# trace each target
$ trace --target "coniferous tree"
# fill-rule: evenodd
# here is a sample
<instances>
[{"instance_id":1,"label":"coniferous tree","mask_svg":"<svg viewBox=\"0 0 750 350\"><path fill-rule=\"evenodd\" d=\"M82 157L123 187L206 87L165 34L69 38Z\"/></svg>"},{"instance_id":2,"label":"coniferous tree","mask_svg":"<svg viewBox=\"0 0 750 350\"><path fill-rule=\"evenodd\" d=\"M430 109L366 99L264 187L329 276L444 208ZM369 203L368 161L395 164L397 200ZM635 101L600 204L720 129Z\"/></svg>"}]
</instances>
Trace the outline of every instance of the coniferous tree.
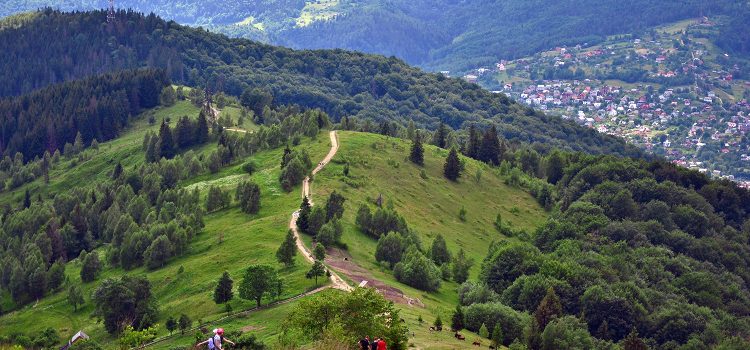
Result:
<instances>
[{"instance_id":1,"label":"coniferous tree","mask_svg":"<svg viewBox=\"0 0 750 350\"><path fill-rule=\"evenodd\" d=\"M171 336L174 330L177 329L178 324L174 317L170 316L165 323L165 326L168 331L169 331L170 335Z\"/></svg>"},{"instance_id":2,"label":"coniferous tree","mask_svg":"<svg viewBox=\"0 0 750 350\"><path fill-rule=\"evenodd\" d=\"M309 216L308 223L308 231L305 233L315 236L320 232L322 227L326 224L325 216L326 214L324 209L318 206L312 208Z\"/></svg>"},{"instance_id":3,"label":"coniferous tree","mask_svg":"<svg viewBox=\"0 0 750 350\"><path fill-rule=\"evenodd\" d=\"M455 282L460 284L464 282L468 279L470 269L474 263L473 259L467 258L463 249L460 249L456 255L453 261L452 267L453 267L452 275Z\"/></svg>"},{"instance_id":4,"label":"coniferous tree","mask_svg":"<svg viewBox=\"0 0 750 350\"><path fill-rule=\"evenodd\" d=\"M296 238L293 233L291 229L288 231L284 241L282 243L278 249L276 253L277 260L281 263L283 263L286 267L290 267L294 265L294 258L297 252L296 243Z\"/></svg>"},{"instance_id":5,"label":"coniferous tree","mask_svg":"<svg viewBox=\"0 0 750 350\"><path fill-rule=\"evenodd\" d=\"M158 136L154 135L146 135L148 142L146 150L146 162L154 162L158 161L161 157L159 147L159 140Z\"/></svg>"},{"instance_id":6,"label":"coniferous tree","mask_svg":"<svg viewBox=\"0 0 750 350\"><path fill-rule=\"evenodd\" d=\"M325 206L326 214L326 221L334 220L332 219L336 218L341 218L344 211L344 207L345 197L334 190L329 196Z\"/></svg>"},{"instance_id":7,"label":"coniferous tree","mask_svg":"<svg viewBox=\"0 0 750 350\"><path fill-rule=\"evenodd\" d=\"M160 156L165 158L170 159L175 155L174 151L175 147L171 130L165 119L163 120L159 132L159 152Z\"/></svg>"},{"instance_id":8,"label":"coniferous tree","mask_svg":"<svg viewBox=\"0 0 750 350\"><path fill-rule=\"evenodd\" d=\"M490 129L486 130L483 136L481 145L480 146L478 154L478 159L488 164L495 165L499 165L501 157L501 147L500 142L498 138L496 127L493 125Z\"/></svg>"},{"instance_id":9,"label":"coniferous tree","mask_svg":"<svg viewBox=\"0 0 750 350\"><path fill-rule=\"evenodd\" d=\"M233 298L233 290L232 292L233 285L233 281L226 270L222 275L218 282L214 292L213 298L216 304L220 304L225 303L229 301Z\"/></svg>"},{"instance_id":10,"label":"coniferous tree","mask_svg":"<svg viewBox=\"0 0 750 350\"><path fill-rule=\"evenodd\" d=\"M560 299L557 295L552 287L549 287L545 296L540 303L533 315L540 330L542 330L555 318L563 317L562 307Z\"/></svg>"},{"instance_id":11,"label":"coniferous tree","mask_svg":"<svg viewBox=\"0 0 750 350\"><path fill-rule=\"evenodd\" d=\"M418 130L412 142L409 159L413 163L419 165L424 165L424 151L423 147L420 132L419 134Z\"/></svg>"},{"instance_id":12,"label":"coniferous tree","mask_svg":"<svg viewBox=\"0 0 750 350\"><path fill-rule=\"evenodd\" d=\"M236 190L235 198L239 201L240 207L242 211L249 214L253 214L257 213L260 209L260 201L261 197L260 188L258 185L251 181L246 181L239 184Z\"/></svg>"},{"instance_id":13,"label":"coniferous tree","mask_svg":"<svg viewBox=\"0 0 750 350\"><path fill-rule=\"evenodd\" d=\"M181 330L181 334L185 334L183 333L188 329L189 329L192 324L192 320L185 314L181 314L181 315L178 321L178 325L180 330Z\"/></svg>"},{"instance_id":14,"label":"coniferous tree","mask_svg":"<svg viewBox=\"0 0 750 350\"><path fill-rule=\"evenodd\" d=\"M316 260L324 261L325 260L326 252L325 246L321 243L317 243L319 244L316 244L314 250L313 249L313 254Z\"/></svg>"},{"instance_id":15,"label":"coniferous tree","mask_svg":"<svg viewBox=\"0 0 750 350\"><path fill-rule=\"evenodd\" d=\"M31 198L29 189L28 188L25 190L23 204L23 208L29 208L31 205Z\"/></svg>"},{"instance_id":16,"label":"coniferous tree","mask_svg":"<svg viewBox=\"0 0 750 350\"><path fill-rule=\"evenodd\" d=\"M452 316L451 323L451 327L453 331L458 332L465 328L465 317L462 309L460 305L457 305L455 310Z\"/></svg>"},{"instance_id":17,"label":"coniferous tree","mask_svg":"<svg viewBox=\"0 0 750 350\"><path fill-rule=\"evenodd\" d=\"M482 323L478 333L483 338L488 339L489 337L489 332L487 328L485 323Z\"/></svg>"},{"instance_id":18,"label":"coniferous tree","mask_svg":"<svg viewBox=\"0 0 750 350\"><path fill-rule=\"evenodd\" d=\"M648 350L649 348L642 339L638 338L638 333L634 328L629 334L622 342L622 350Z\"/></svg>"},{"instance_id":19,"label":"coniferous tree","mask_svg":"<svg viewBox=\"0 0 750 350\"><path fill-rule=\"evenodd\" d=\"M118 161L112 173L112 179L118 179L123 173L123 168L121 162Z\"/></svg>"},{"instance_id":20,"label":"coniferous tree","mask_svg":"<svg viewBox=\"0 0 750 350\"><path fill-rule=\"evenodd\" d=\"M195 129L195 140L197 144L202 144L208 141L208 137L209 127L207 118L203 111L201 111L198 117Z\"/></svg>"},{"instance_id":21,"label":"coniferous tree","mask_svg":"<svg viewBox=\"0 0 750 350\"><path fill-rule=\"evenodd\" d=\"M462 169L463 171L463 166L458 156L458 154L454 148L452 148L446 159L444 166L444 176L448 179L452 181L456 181L461 175Z\"/></svg>"},{"instance_id":22,"label":"coniferous tree","mask_svg":"<svg viewBox=\"0 0 750 350\"><path fill-rule=\"evenodd\" d=\"M431 258L437 265L441 265L450 261L451 257L445 240L442 235L438 234L434 240L431 247L430 254Z\"/></svg>"},{"instance_id":23,"label":"coniferous tree","mask_svg":"<svg viewBox=\"0 0 750 350\"><path fill-rule=\"evenodd\" d=\"M443 323L441 319L440 315L438 315L435 320L433 324L434 327L438 329L442 329Z\"/></svg>"},{"instance_id":24,"label":"coniferous tree","mask_svg":"<svg viewBox=\"0 0 750 350\"><path fill-rule=\"evenodd\" d=\"M284 148L282 156L281 167L282 169L286 167L289 162L294 158L294 155L288 144Z\"/></svg>"},{"instance_id":25,"label":"coniferous tree","mask_svg":"<svg viewBox=\"0 0 750 350\"><path fill-rule=\"evenodd\" d=\"M481 143L478 131L474 125L471 125L469 129L469 134L467 142L464 148L464 154L468 157L474 159L478 159L480 145Z\"/></svg>"},{"instance_id":26,"label":"coniferous tree","mask_svg":"<svg viewBox=\"0 0 750 350\"><path fill-rule=\"evenodd\" d=\"M491 335L491 339L494 346L497 350L503 341L503 337L502 330L499 322L495 324L495 325Z\"/></svg>"},{"instance_id":27,"label":"coniferous tree","mask_svg":"<svg viewBox=\"0 0 750 350\"><path fill-rule=\"evenodd\" d=\"M442 122L441 122L433 137L433 144L438 147L441 148L446 148L447 143L448 131L446 125Z\"/></svg>"},{"instance_id":28,"label":"coniferous tree","mask_svg":"<svg viewBox=\"0 0 750 350\"><path fill-rule=\"evenodd\" d=\"M83 151L84 147L82 135L81 135L80 131L78 131L74 140L73 147L73 154L77 154Z\"/></svg>"},{"instance_id":29,"label":"coniferous tree","mask_svg":"<svg viewBox=\"0 0 750 350\"><path fill-rule=\"evenodd\" d=\"M300 231L307 233L309 228L308 223L309 218L311 211L311 206L309 200L307 196L305 196L302 201L298 217L296 223Z\"/></svg>"}]
</instances>

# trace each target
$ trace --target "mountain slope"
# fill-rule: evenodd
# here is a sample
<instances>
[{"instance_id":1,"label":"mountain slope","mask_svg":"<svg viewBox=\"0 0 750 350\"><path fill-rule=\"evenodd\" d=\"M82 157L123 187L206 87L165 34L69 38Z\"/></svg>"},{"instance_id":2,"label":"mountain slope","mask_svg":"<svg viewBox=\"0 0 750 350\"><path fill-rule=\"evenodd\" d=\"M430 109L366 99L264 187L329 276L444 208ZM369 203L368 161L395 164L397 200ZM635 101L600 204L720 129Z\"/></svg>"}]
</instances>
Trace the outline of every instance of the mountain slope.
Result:
<instances>
[{"instance_id":1,"label":"mountain slope","mask_svg":"<svg viewBox=\"0 0 750 350\"><path fill-rule=\"evenodd\" d=\"M358 231L354 225L356 208L376 191L384 193L387 202L393 201L396 209L405 214L412 229L421 236L426 247L438 233L446 237L451 252L463 248L477 263L486 253L486 240L503 239L491 226L497 214L501 214L512 227L532 231L544 221L547 214L525 190L503 184L503 178L490 168L474 160L467 160L467 175L481 168L485 170L479 183L468 176L459 183L450 183L442 177L442 161L446 152L433 146L426 147L425 158L427 179L419 178L419 168L406 162L394 167L391 160L402 158L409 142L390 137L367 133L339 132L341 147L333 162L316 176L312 185L314 200L322 206L328 194L335 188L346 196L344 243L348 245L355 262L375 272L374 277L412 297L420 299L424 307L414 308L402 305L408 323L418 336L411 341L424 348L449 349L461 345L451 334L432 335L416 320L420 317L428 321L435 313L446 317L456 300L456 283L445 282L439 292L426 297L423 292L396 281L390 272L377 267L372 254L375 242ZM67 264L66 274L72 284L80 284L87 296L105 278L131 274L147 276L153 285L161 312L157 322L163 325L167 317L184 313L194 320L211 321L224 315L224 305L214 305L211 295L216 280L224 270L229 271L237 285L244 269L251 263L276 264L273 254L286 231L289 213L300 204L298 188L286 193L279 188L278 177L282 147L257 153L223 168L215 174L205 174L180 181L177 187L200 191L202 201L210 185L217 185L231 193L240 181L250 178L262 187L262 209L258 215L245 215L235 206L205 216L205 229L192 240L185 254L169 261L166 267L153 271L142 268L127 271L120 268L107 267L95 283L80 283L81 261L73 260ZM49 196L68 193L72 182L96 184L106 181L115 163L122 163L127 168L136 168L145 161L141 141L146 133L157 131L159 123L150 124L146 121L153 112L157 120L197 114L198 110L187 101L182 101L173 106L145 112L115 140L101 143L86 161L73 165L74 159L64 161L52 172L48 186L40 179L0 195L0 203L15 203L26 189ZM0 317L0 337L52 327L65 337L81 329L108 348L114 347L115 341L90 315L94 307L87 297L83 308L74 312L64 290L51 293L37 302ZM222 321L222 326L232 331L250 329L269 344L275 341L289 305ZM302 277L309 265L298 255L296 268L279 270L285 280L284 298L312 288L312 283ZM306 149L313 160L322 159L330 147L326 132L313 139L304 138L296 149ZM458 209L438 203L459 198L470 199L468 220L464 223L457 218ZM191 344L194 334L187 334L159 344L156 348L170 348ZM358 187L347 185L341 174L344 160L369 159L369 162L353 162L350 178ZM236 311L251 307L253 303L236 298L229 304ZM240 167L247 159L256 163L256 173L247 176ZM200 156L217 148L214 143L190 150ZM94 251L104 260L107 244ZM227 107L222 113L232 113L236 122L234 107ZM396 200L399 193L410 193L409 197ZM470 275L477 276L479 268L476 263ZM5 298L3 311L12 307ZM461 231L476 232L464 238ZM396 183L389 182L393 178L404 179ZM168 332L162 327L159 336ZM447 215L453 219L436 219Z\"/></svg>"},{"instance_id":2,"label":"mountain slope","mask_svg":"<svg viewBox=\"0 0 750 350\"><path fill-rule=\"evenodd\" d=\"M209 84L214 90L239 97L243 92L258 88L271 92L274 105L299 105L306 108L321 108L338 121L344 115L371 122L369 129L381 128L387 122L390 130L396 130L411 120L421 127L435 129L442 121L455 129L472 124L486 125L494 123L506 138L515 142L536 142L573 150L584 150L591 153L615 153L637 155L641 152L616 138L600 134L572 123L538 113L510 101L506 96L492 94L473 84L420 71L396 59L342 51L297 51L264 45L241 39L233 39L164 21L153 15L145 16L131 12L119 12L117 23L110 25L104 24L105 12L63 13L47 10L21 25L0 30L0 61L5 62L1 72L9 83L0 87L0 95L16 95L53 83L116 70L141 67L163 68L174 82L195 85Z\"/></svg>"},{"instance_id":3,"label":"mountain slope","mask_svg":"<svg viewBox=\"0 0 750 350\"><path fill-rule=\"evenodd\" d=\"M743 6L740 0L724 0L708 2L693 0L648 1L644 0L623 2L611 0L594 2L533 0L513 0L500 2L487 0L452 1L446 0L433 1L333 0L318 1L288 0L223 2L219 1L173 0L124 0L116 2L119 8L131 8L144 13L152 12L184 24L205 26L221 32L298 48L339 48L395 56L428 69L464 72L478 65L492 64L500 59L516 58L563 44L595 43L608 35L641 31L657 25L683 19L713 14L733 14L736 7ZM52 0L12 1L0 6L0 16L31 10L47 5L66 10L94 10L106 5L90 0L58 1Z\"/></svg>"}]
</instances>

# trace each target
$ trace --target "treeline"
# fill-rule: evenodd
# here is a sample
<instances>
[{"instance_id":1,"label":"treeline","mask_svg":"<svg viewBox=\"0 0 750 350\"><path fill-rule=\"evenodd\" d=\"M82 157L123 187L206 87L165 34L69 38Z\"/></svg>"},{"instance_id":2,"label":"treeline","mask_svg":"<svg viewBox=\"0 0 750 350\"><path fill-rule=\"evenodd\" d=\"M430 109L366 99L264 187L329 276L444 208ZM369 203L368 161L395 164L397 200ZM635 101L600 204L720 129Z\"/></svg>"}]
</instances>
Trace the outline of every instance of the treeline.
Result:
<instances>
[{"instance_id":1,"label":"treeline","mask_svg":"<svg viewBox=\"0 0 750 350\"><path fill-rule=\"evenodd\" d=\"M73 144L79 132L82 143L89 145L93 140L104 141L115 138L124 127L128 125L129 119L144 109L154 107L159 104L158 94L169 81L162 70L134 70L108 74L53 86L19 97L0 100L0 122L4 126L0 132L0 152L7 156L19 152L24 155L26 161L41 156L46 152L53 153L57 150L63 150L66 144Z\"/></svg>"},{"instance_id":2,"label":"treeline","mask_svg":"<svg viewBox=\"0 0 750 350\"><path fill-rule=\"evenodd\" d=\"M403 126L413 119L422 128L434 129L442 122L455 129L472 123L495 124L506 138L526 142L543 142L560 148L598 153L640 154L637 150L618 139L597 133L556 117L549 117L515 103L503 95L496 95L458 79L447 79L441 75L424 73L395 59L342 51L296 51L268 46L241 39L232 39L132 12L118 11L116 24L104 24L105 13L100 11L71 14L45 10L25 25L0 31L0 61L7 62L3 76L7 77L7 83L0 88L0 95L15 95L59 81L79 78L100 72L136 67L162 67L172 81L193 86L209 84L213 91L239 97L248 89L263 89L270 93L275 106L298 104L307 109L321 109L337 122L346 115L375 123L388 122ZM55 33L71 33L61 38Z\"/></svg>"},{"instance_id":3,"label":"treeline","mask_svg":"<svg viewBox=\"0 0 750 350\"><path fill-rule=\"evenodd\" d=\"M554 194L559 211L534 233L510 232L516 239L493 243L482 263L479 281L464 283L459 292L460 304L453 318L454 329L466 328L479 333L499 327L499 344L525 346L529 349L554 349L564 345L571 348L612 348L617 344L627 349L636 343L656 349L715 348L741 349L747 347L750 297L750 244L750 194L731 182L711 181L703 175L662 162L554 152L541 159L543 172L535 175L556 184Z\"/></svg>"},{"instance_id":4,"label":"treeline","mask_svg":"<svg viewBox=\"0 0 750 350\"><path fill-rule=\"evenodd\" d=\"M192 237L203 228L202 209L197 203L197 192L190 193L175 188L174 173L167 164L145 165L133 170L125 170L117 163L109 180L92 186L75 188L48 199L37 197L25 208L7 212L0 221L0 258L3 266L0 275L1 286L10 292L16 304L22 305L62 286L64 279L64 263L77 257L82 265L81 278L85 283L96 279L102 265L98 253L87 253L104 243L110 243L102 260L111 266L120 266L128 270L143 265L153 268L162 267L170 257L184 253Z\"/></svg>"}]
</instances>

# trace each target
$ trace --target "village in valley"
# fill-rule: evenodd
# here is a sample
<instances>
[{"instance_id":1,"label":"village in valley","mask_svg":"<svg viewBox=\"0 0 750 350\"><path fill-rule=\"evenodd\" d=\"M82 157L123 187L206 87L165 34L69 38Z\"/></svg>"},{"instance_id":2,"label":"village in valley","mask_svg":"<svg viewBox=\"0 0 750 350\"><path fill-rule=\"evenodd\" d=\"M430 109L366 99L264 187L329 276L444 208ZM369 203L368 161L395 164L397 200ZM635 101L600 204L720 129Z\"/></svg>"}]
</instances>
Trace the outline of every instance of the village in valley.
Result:
<instances>
[{"instance_id":1,"label":"village in valley","mask_svg":"<svg viewBox=\"0 0 750 350\"><path fill-rule=\"evenodd\" d=\"M747 62L733 57L715 46L711 39L715 31L717 19L702 18L680 22L636 35L613 36L595 45L585 43L570 47L560 47L525 58L514 60L501 60L492 67L477 68L465 75L464 79L481 84L497 93L504 93L525 104L566 118L604 133L618 136L649 151L666 157L676 164L705 173L715 178L731 179L750 189L750 103L750 79Z\"/></svg>"}]
</instances>

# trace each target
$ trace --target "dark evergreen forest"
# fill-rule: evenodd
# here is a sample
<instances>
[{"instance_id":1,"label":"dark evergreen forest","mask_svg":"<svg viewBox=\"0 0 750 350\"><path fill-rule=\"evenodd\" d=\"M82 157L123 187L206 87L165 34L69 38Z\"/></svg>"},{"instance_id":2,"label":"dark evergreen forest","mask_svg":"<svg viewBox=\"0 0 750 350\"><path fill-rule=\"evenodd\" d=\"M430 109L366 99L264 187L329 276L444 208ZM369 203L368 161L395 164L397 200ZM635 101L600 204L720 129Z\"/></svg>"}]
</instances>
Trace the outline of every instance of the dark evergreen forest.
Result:
<instances>
[{"instance_id":1,"label":"dark evergreen forest","mask_svg":"<svg viewBox=\"0 0 750 350\"><path fill-rule=\"evenodd\" d=\"M259 88L271 93L274 105L296 105L311 109L318 108L328 113L335 122L346 116L379 123L388 122L404 126L412 119L419 127L434 129L442 122L456 129L476 124L486 127L493 123L506 139L522 142L535 142L575 151L640 155L640 151L621 140L527 108L513 102L504 95L492 94L476 85L434 74L425 73L396 59L338 50L318 51L298 51L265 45L242 39L234 39L165 21L153 15L146 16L133 12L119 11L116 23L106 24L104 12L68 13L46 10L26 22L0 31L0 61L6 62L1 73L8 83L0 87L0 95L6 96L23 94L48 85L101 73L143 67L162 68L173 82L196 86L210 86L215 90L239 97L246 89Z\"/></svg>"}]
</instances>

